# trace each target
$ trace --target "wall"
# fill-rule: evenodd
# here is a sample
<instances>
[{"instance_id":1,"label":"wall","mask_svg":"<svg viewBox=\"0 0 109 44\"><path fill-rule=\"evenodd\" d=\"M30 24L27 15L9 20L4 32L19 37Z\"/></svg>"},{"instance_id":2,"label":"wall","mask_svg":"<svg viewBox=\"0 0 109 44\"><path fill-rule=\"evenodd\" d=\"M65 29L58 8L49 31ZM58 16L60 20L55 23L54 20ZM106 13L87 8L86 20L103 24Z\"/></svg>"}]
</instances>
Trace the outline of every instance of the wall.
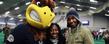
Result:
<instances>
[{"instance_id":1,"label":"wall","mask_svg":"<svg viewBox=\"0 0 109 44\"><path fill-rule=\"evenodd\" d=\"M99 30L101 28L107 28L108 25L109 27L109 22L108 24L109 20L108 21L107 17L99 15L88 15L82 16L81 14L80 19L81 21L88 20L89 20L89 25L84 26L87 27L92 30ZM84 12L84 14L85 14L85 13ZM108 27L108 29L109 29L109 28Z\"/></svg>"},{"instance_id":2,"label":"wall","mask_svg":"<svg viewBox=\"0 0 109 44\"><path fill-rule=\"evenodd\" d=\"M107 24L108 22L107 27L108 31L109 29L109 17L107 19L108 21Z\"/></svg>"},{"instance_id":3,"label":"wall","mask_svg":"<svg viewBox=\"0 0 109 44\"><path fill-rule=\"evenodd\" d=\"M107 17L104 16L94 15L93 19L94 17L93 21L95 22L93 24L94 28L99 28L97 29L103 28L107 28L108 21Z\"/></svg>"}]
</instances>

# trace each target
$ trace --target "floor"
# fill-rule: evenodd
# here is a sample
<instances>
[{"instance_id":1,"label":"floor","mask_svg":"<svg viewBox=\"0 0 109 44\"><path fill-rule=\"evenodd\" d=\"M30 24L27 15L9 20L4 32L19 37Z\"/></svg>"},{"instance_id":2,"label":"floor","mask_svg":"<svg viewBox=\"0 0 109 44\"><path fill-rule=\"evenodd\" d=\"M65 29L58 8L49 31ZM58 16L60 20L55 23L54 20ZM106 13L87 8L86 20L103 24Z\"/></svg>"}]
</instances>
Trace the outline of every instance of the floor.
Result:
<instances>
[{"instance_id":1,"label":"floor","mask_svg":"<svg viewBox=\"0 0 109 44\"><path fill-rule=\"evenodd\" d=\"M94 40L95 44L105 44L103 39L99 40Z\"/></svg>"}]
</instances>

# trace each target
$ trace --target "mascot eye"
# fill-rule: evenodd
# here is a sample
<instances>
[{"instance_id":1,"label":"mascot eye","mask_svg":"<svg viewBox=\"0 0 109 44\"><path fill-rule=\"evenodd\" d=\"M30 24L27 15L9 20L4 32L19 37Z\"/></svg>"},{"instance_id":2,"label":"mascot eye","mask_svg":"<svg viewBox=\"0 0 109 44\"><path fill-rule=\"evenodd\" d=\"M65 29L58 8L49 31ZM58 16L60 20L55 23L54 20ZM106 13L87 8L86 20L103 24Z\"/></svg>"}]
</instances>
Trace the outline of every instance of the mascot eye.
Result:
<instances>
[{"instance_id":1,"label":"mascot eye","mask_svg":"<svg viewBox=\"0 0 109 44\"><path fill-rule=\"evenodd\" d=\"M39 19L38 13L32 10L30 14L31 18L39 22L40 22L40 17Z\"/></svg>"}]
</instances>

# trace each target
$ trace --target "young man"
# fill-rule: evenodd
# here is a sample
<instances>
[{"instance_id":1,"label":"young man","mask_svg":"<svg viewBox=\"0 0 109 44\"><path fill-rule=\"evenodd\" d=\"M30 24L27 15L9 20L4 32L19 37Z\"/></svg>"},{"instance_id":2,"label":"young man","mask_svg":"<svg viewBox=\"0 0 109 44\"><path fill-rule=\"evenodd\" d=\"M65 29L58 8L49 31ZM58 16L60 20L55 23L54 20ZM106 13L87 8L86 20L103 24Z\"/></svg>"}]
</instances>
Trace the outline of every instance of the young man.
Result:
<instances>
[{"instance_id":1,"label":"young man","mask_svg":"<svg viewBox=\"0 0 109 44\"><path fill-rule=\"evenodd\" d=\"M67 13L66 19L67 17L67 21L68 33L68 37L67 35L68 40L67 42L66 40L67 44L94 44L93 38L91 33L90 30L81 26L81 22L79 21L79 17L78 13L74 10L73 9L71 10Z\"/></svg>"}]
</instances>

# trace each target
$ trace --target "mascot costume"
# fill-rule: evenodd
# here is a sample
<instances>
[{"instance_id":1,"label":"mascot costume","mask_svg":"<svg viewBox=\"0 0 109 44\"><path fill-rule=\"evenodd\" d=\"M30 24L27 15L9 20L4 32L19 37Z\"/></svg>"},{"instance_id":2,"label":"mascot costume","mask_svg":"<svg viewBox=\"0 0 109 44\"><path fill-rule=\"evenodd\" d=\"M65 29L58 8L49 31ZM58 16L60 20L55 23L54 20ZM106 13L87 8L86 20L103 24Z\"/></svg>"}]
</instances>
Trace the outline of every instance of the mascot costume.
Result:
<instances>
[{"instance_id":1,"label":"mascot costume","mask_svg":"<svg viewBox=\"0 0 109 44\"><path fill-rule=\"evenodd\" d=\"M48 44L46 41L46 34L45 30L50 26L55 16L55 15L52 10L53 7L54 9L55 5L55 1L51 0L32 0L32 3L27 7L25 16L26 16L25 20L26 18L26 23L18 25L14 30L13 28L13 30L10 34L7 39L6 44Z\"/></svg>"}]
</instances>

